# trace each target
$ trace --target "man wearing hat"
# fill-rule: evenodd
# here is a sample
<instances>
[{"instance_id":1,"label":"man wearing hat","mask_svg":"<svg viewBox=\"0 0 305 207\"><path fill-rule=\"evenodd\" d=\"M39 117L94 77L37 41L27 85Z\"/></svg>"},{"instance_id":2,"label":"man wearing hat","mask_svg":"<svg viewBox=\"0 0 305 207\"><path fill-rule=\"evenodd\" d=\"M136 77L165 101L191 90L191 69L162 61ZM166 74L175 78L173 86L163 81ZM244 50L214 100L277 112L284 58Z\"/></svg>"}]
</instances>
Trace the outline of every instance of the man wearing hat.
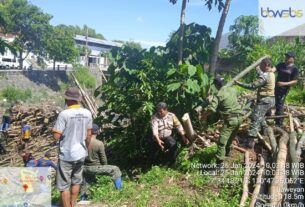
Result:
<instances>
[{"instance_id":1,"label":"man wearing hat","mask_svg":"<svg viewBox=\"0 0 305 207\"><path fill-rule=\"evenodd\" d=\"M221 134L218 143L218 147L216 155L218 165L224 161L225 156L229 154L230 150L230 146L237 133L243 117L242 113L242 109L240 104L238 101L238 93L234 87L228 87L224 86L225 82L223 77L218 76L214 79L213 83L218 91L213 97L209 104L201 116L201 120L205 120L214 113L219 113L220 117L224 120L224 124L221 130Z\"/></svg>"},{"instance_id":2,"label":"man wearing hat","mask_svg":"<svg viewBox=\"0 0 305 207\"><path fill-rule=\"evenodd\" d=\"M76 203L77 198L80 190L80 186L83 181L83 169L85 158L87 155L87 148L91 140L92 120L92 116L90 111L81 107L80 103L81 97L79 90L75 87L71 87L66 90L64 98L65 98L65 102L68 108L59 113L58 117L52 131L53 131L55 139L59 140L59 154L58 167L56 175L56 183L57 187L61 193L61 199L64 207L73 207Z\"/></svg>"},{"instance_id":3,"label":"man wearing hat","mask_svg":"<svg viewBox=\"0 0 305 207\"><path fill-rule=\"evenodd\" d=\"M88 155L85 160L84 173L84 180L83 184L81 188L81 200L87 200L88 198L88 193L89 183L97 182L96 181L96 175L109 175L111 176L114 183L115 188L119 190L122 188L122 182L121 178L122 174L119 168L119 167L112 165L108 165L107 163L107 159L104 145L102 141L96 139L96 138L99 134L99 129L98 125L94 124L93 123L92 132L92 136L91 141L88 147Z\"/></svg>"},{"instance_id":4,"label":"man wearing hat","mask_svg":"<svg viewBox=\"0 0 305 207\"><path fill-rule=\"evenodd\" d=\"M297 67L295 65L295 53L293 52L287 52L285 55L285 62L281 63L279 63L276 67L277 76L275 90L275 97L276 115L283 115L284 111L284 105L285 99L289 92L290 86L297 84L298 74L299 76L299 71ZM282 126L283 124L283 118L279 118L275 120L277 126Z\"/></svg>"}]
</instances>

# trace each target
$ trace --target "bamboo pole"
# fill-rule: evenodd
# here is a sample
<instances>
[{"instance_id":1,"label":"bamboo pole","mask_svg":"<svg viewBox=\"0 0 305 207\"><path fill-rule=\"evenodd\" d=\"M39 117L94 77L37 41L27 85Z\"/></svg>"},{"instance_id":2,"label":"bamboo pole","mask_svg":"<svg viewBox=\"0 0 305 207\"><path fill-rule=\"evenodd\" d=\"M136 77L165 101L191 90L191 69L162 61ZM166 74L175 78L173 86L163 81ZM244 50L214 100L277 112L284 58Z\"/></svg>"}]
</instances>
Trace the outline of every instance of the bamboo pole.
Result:
<instances>
[{"instance_id":1,"label":"bamboo pole","mask_svg":"<svg viewBox=\"0 0 305 207\"><path fill-rule=\"evenodd\" d=\"M184 127L184 129L186 133L187 138L192 141L194 140L194 138L195 132L194 132L190 117L188 113L185 113L182 118L182 123Z\"/></svg>"},{"instance_id":2,"label":"bamboo pole","mask_svg":"<svg viewBox=\"0 0 305 207\"><path fill-rule=\"evenodd\" d=\"M255 187L253 192L252 199L250 205L250 207L254 207L257 199L258 198L261 187L261 185L263 182L262 177L265 167L265 162L263 156L260 155L259 158L260 156L260 161L259 165L260 167L257 173L257 175Z\"/></svg>"},{"instance_id":3,"label":"bamboo pole","mask_svg":"<svg viewBox=\"0 0 305 207\"><path fill-rule=\"evenodd\" d=\"M248 187L250 171L249 154L249 153L247 150L245 153L245 172L243 180L243 192L240 202L240 207L246 206L245 205L245 203L248 197L249 191Z\"/></svg>"},{"instance_id":4,"label":"bamboo pole","mask_svg":"<svg viewBox=\"0 0 305 207\"><path fill-rule=\"evenodd\" d=\"M263 136L258 132L257 131L257 135L260 140L271 153L272 149L269 143L267 143Z\"/></svg>"}]
</instances>

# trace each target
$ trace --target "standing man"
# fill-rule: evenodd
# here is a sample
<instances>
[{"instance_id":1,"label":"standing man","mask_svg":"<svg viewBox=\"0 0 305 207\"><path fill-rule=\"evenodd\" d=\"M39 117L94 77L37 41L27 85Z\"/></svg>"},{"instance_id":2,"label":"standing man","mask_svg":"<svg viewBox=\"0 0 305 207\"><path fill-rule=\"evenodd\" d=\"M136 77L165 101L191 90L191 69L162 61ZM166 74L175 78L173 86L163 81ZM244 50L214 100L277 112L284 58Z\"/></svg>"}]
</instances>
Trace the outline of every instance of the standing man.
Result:
<instances>
[{"instance_id":1,"label":"standing man","mask_svg":"<svg viewBox=\"0 0 305 207\"><path fill-rule=\"evenodd\" d=\"M285 54L285 62L281 63L279 63L276 67L277 76L276 80L275 93L275 102L276 110L275 114L278 115L283 115L284 111L284 107L285 99L289 92L290 86L297 84L298 74L299 76L299 71L297 67L295 65L295 53L293 52L289 52ZM280 127L283 125L283 118L279 118L274 121L276 121L276 125Z\"/></svg>"},{"instance_id":2,"label":"standing man","mask_svg":"<svg viewBox=\"0 0 305 207\"><path fill-rule=\"evenodd\" d=\"M8 130L8 129L10 125L11 120L10 115L10 110L8 109L6 109L4 115L3 113L2 122L2 131L4 131Z\"/></svg>"},{"instance_id":3,"label":"standing man","mask_svg":"<svg viewBox=\"0 0 305 207\"><path fill-rule=\"evenodd\" d=\"M88 193L89 183L97 182L96 181L96 175L109 175L111 176L114 183L116 189L121 190L122 186L122 182L121 178L122 174L119 168L119 167L112 165L108 165L107 162L107 158L104 145L102 141L96 139L96 138L99 134L99 129L98 125L94 124L93 123L92 132L92 136L91 141L88 147L88 155L85 160L84 173L84 179L83 184L81 188L81 200L87 200L88 198Z\"/></svg>"},{"instance_id":4,"label":"standing man","mask_svg":"<svg viewBox=\"0 0 305 207\"><path fill-rule=\"evenodd\" d=\"M237 133L243 117L242 113L242 109L240 104L238 101L238 96L237 92L233 87L229 87L225 86L224 78L220 77L216 77L213 82L215 86L218 91L209 104L206 109L202 114L201 119L206 120L211 114L215 113L219 113L220 117L224 120L224 124L221 130L221 134L218 143L218 147L216 155L217 163L220 164L224 161L225 156L230 153L230 146Z\"/></svg>"},{"instance_id":5,"label":"standing man","mask_svg":"<svg viewBox=\"0 0 305 207\"><path fill-rule=\"evenodd\" d=\"M266 58L261 61L260 68L261 70L258 79L252 83L248 84L239 82L240 81L235 81L235 84L247 89L253 90L257 89L257 100L256 104L252 113L251 122L250 128L248 132L248 139L246 143L247 148L254 148L254 139L259 131L261 126L263 127L264 131L266 131L268 127L265 118L266 113L274 106L275 102L274 94L275 82L275 76L272 70L271 65L272 67L272 62L270 58Z\"/></svg>"},{"instance_id":6,"label":"standing man","mask_svg":"<svg viewBox=\"0 0 305 207\"><path fill-rule=\"evenodd\" d=\"M74 207L83 179L83 167L85 159L87 155L87 146L89 145L91 138L92 120L92 116L90 111L81 107L80 103L81 97L79 90L75 87L71 87L66 90L64 98L68 108L62 111L59 115L53 129L54 137L55 139L59 140L59 158L56 176L57 187L61 193L62 203L64 207Z\"/></svg>"},{"instance_id":7,"label":"standing man","mask_svg":"<svg viewBox=\"0 0 305 207\"><path fill-rule=\"evenodd\" d=\"M175 163L177 154L177 141L172 137L172 133L173 127L177 129L182 138L184 143L187 144L189 143L188 139L186 138L184 130L180 122L176 116L176 115L168 111L167 103L161 102L157 104L157 113L152 117L152 121L151 121L153 136L155 140L155 144L157 144L159 149L168 153L169 162L169 166ZM155 160L159 153L159 150L156 149L154 153L154 158Z\"/></svg>"}]
</instances>

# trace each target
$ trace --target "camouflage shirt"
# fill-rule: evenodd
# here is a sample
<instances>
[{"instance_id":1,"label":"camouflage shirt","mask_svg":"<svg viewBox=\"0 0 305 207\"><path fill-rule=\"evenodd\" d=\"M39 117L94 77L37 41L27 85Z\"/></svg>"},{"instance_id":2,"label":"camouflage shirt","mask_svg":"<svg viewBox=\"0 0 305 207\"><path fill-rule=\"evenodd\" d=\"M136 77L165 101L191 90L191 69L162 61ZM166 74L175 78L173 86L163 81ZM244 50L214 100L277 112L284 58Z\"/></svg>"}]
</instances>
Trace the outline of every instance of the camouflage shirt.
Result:
<instances>
[{"instance_id":1,"label":"camouflage shirt","mask_svg":"<svg viewBox=\"0 0 305 207\"><path fill-rule=\"evenodd\" d=\"M183 128L180 122L176 116L176 115L170 112L169 112L162 118L156 113L152 118L151 124L152 126L153 135L156 136L158 135L161 138L167 137L171 135L172 133L172 129L175 128L178 130L181 135L184 135L185 133Z\"/></svg>"},{"instance_id":2,"label":"camouflage shirt","mask_svg":"<svg viewBox=\"0 0 305 207\"><path fill-rule=\"evenodd\" d=\"M234 87L230 87L224 86L218 91L216 95L214 95L211 101L206 110L209 111L215 112L219 112L221 116L227 116L233 114L242 114L242 108L239 102L238 101L238 95L236 90Z\"/></svg>"}]
</instances>

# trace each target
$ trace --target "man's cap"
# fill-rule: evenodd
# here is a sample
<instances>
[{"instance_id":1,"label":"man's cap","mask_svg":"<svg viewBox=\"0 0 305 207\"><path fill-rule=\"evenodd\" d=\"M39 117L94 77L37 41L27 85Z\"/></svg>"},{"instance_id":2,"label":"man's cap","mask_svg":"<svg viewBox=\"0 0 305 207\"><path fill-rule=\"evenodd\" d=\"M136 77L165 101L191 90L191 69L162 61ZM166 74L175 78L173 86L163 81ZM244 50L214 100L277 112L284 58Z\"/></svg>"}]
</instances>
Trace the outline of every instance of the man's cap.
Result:
<instances>
[{"instance_id":1,"label":"man's cap","mask_svg":"<svg viewBox=\"0 0 305 207\"><path fill-rule=\"evenodd\" d=\"M224 84L224 78L220 76L216 76L218 77L215 77L214 82L213 80L214 85L219 86L223 86Z\"/></svg>"},{"instance_id":2,"label":"man's cap","mask_svg":"<svg viewBox=\"0 0 305 207\"><path fill-rule=\"evenodd\" d=\"M96 124L93 124L92 127L92 134L98 134L99 128L100 127Z\"/></svg>"},{"instance_id":3,"label":"man's cap","mask_svg":"<svg viewBox=\"0 0 305 207\"><path fill-rule=\"evenodd\" d=\"M80 92L78 88L74 87L72 87L68 88L65 92L65 97L64 95L65 100L68 100L81 101L82 98Z\"/></svg>"},{"instance_id":4,"label":"man's cap","mask_svg":"<svg viewBox=\"0 0 305 207\"><path fill-rule=\"evenodd\" d=\"M45 157L50 158L51 157L51 153L52 152L48 151L45 153Z\"/></svg>"},{"instance_id":5,"label":"man's cap","mask_svg":"<svg viewBox=\"0 0 305 207\"><path fill-rule=\"evenodd\" d=\"M285 53L285 56L290 57L291 57L295 58L296 54L295 53L290 51L290 52Z\"/></svg>"}]
</instances>

